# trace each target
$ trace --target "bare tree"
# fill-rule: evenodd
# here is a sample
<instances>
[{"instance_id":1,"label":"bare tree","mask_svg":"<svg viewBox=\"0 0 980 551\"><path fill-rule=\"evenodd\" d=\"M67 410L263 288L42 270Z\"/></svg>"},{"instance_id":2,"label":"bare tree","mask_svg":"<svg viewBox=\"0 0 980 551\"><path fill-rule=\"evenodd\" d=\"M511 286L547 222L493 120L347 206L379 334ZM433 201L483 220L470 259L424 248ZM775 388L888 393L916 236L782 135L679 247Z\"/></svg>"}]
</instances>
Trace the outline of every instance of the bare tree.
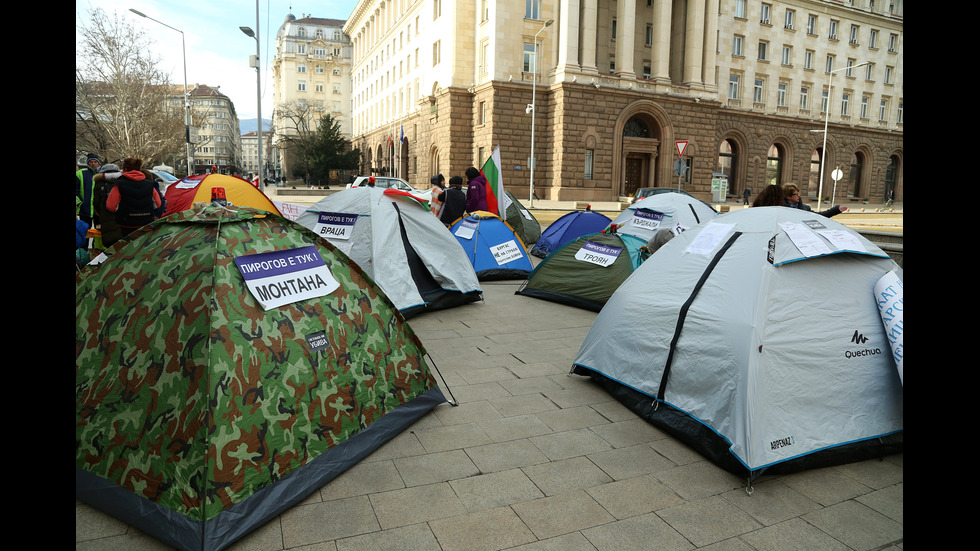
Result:
<instances>
[{"instance_id":1,"label":"bare tree","mask_svg":"<svg viewBox=\"0 0 980 551\"><path fill-rule=\"evenodd\" d=\"M304 146L312 141L316 133L316 122L319 118L313 106L294 102L277 106L274 117L280 120L276 146L285 153L286 160L283 167L283 171L293 176L303 177L310 170L310 159Z\"/></svg>"},{"instance_id":2,"label":"bare tree","mask_svg":"<svg viewBox=\"0 0 980 551\"><path fill-rule=\"evenodd\" d=\"M145 163L163 162L175 155L179 158L183 156L185 141L183 89L171 87L168 76L159 69L159 61L146 47L151 42L145 33L116 14L110 15L99 8L87 12L87 19L78 23L82 39L76 51L76 152L94 152L109 162L131 156L143 159Z\"/></svg>"}]
</instances>

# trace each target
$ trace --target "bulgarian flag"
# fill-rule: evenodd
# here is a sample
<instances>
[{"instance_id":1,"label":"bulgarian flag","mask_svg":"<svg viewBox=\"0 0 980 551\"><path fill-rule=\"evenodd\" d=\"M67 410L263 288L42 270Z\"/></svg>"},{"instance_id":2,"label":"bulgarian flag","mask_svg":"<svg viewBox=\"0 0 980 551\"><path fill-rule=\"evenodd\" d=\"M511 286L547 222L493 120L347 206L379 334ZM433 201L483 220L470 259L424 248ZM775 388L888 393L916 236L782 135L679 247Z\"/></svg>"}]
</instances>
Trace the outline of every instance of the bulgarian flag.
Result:
<instances>
[{"instance_id":1,"label":"bulgarian flag","mask_svg":"<svg viewBox=\"0 0 980 551\"><path fill-rule=\"evenodd\" d=\"M501 169L501 160L499 146L496 146L490 157L485 163L481 169L487 181L486 188L486 192L488 210L502 219L506 219L506 197L503 187Z\"/></svg>"},{"instance_id":2,"label":"bulgarian flag","mask_svg":"<svg viewBox=\"0 0 980 551\"><path fill-rule=\"evenodd\" d=\"M424 199L409 192L399 190L392 188L387 188L383 190L383 195L403 197L414 201L420 205L428 211L431 211L429 200Z\"/></svg>"}]
</instances>

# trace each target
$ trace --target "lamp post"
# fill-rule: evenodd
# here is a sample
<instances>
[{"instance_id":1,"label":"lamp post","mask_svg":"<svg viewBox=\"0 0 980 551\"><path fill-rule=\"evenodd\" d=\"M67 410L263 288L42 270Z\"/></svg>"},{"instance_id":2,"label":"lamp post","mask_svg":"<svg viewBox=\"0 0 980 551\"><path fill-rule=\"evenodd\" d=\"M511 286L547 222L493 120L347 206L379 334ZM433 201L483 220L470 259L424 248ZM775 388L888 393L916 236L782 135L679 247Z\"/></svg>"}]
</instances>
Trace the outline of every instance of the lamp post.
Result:
<instances>
[{"instance_id":1,"label":"lamp post","mask_svg":"<svg viewBox=\"0 0 980 551\"><path fill-rule=\"evenodd\" d=\"M530 156L530 166L529 207L533 208L534 188L534 173L536 162L534 150L535 136L536 100L536 78L539 68L538 43L538 35L548 27L553 24L554 20L549 18L535 35L534 40L534 62L532 82L532 103L527 106L532 116Z\"/></svg>"},{"instance_id":2,"label":"lamp post","mask_svg":"<svg viewBox=\"0 0 980 551\"><path fill-rule=\"evenodd\" d=\"M186 50L183 31L182 31L146 15L139 11L131 8L130 11L137 15L151 20L180 33L182 38L183 71L184 75L184 93L183 102L185 118L185 140L186 150L187 172L189 176L193 173L193 162L192 145L190 139L190 122L189 103L187 85L186 58Z\"/></svg>"},{"instance_id":3,"label":"lamp post","mask_svg":"<svg viewBox=\"0 0 980 551\"><path fill-rule=\"evenodd\" d=\"M818 201L817 210L820 211L822 202L822 190L824 179L824 175L829 114L832 102L832 80L835 73L844 70L850 70L871 64L870 60L856 65L842 67L828 72L828 94L827 103L825 111L825 120L823 132L823 143L821 153L820 173L818 187Z\"/></svg>"},{"instance_id":4,"label":"lamp post","mask_svg":"<svg viewBox=\"0 0 980 551\"><path fill-rule=\"evenodd\" d=\"M248 36L254 38L256 42L256 54L254 60L254 65L256 70L257 82L257 106L258 128L258 169L259 189L265 192L265 186L264 167L262 157L262 144L263 124L261 112L261 93L260 72L261 68L260 59L260 44L258 31L259 27L259 21L258 0L256 0L256 31L253 32L249 27L240 27L241 31Z\"/></svg>"}]
</instances>

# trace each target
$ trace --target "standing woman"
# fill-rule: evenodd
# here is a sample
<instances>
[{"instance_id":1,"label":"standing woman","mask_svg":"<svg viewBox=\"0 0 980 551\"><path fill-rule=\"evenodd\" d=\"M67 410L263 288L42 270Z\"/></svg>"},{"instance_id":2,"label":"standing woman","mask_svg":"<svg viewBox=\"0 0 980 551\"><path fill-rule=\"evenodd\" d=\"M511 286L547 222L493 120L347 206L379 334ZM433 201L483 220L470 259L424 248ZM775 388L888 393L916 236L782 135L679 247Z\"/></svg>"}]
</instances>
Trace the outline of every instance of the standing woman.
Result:
<instances>
[{"instance_id":1,"label":"standing woman","mask_svg":"<svg viewBox=\"0 0 980 551\"><path fill-rule=\"evenodd\" d=\"M162 206L162 200L157 189L157 184L148 174L141 169L142 160L134 158L125 158L122 164L122 173L116 180L116 184L110 192L106 201L106 208L110 211L115 213L116 222L124 237L136 229L157 219L155 212Z\"/></svg>"}]
</instances>

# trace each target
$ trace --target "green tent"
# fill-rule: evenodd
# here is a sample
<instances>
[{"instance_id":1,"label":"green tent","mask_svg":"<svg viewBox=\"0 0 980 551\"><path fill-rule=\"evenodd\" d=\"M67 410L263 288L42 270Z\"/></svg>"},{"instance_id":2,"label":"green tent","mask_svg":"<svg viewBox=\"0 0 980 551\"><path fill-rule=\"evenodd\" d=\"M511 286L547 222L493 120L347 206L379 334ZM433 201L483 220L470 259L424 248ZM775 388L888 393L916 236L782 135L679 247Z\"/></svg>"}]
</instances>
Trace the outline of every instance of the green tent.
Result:
<instances>
[{"instance_id":1,"label":"green tent","mask_svg":"<svg viewBox=\"0 0 980 551\"><path fill-rule=\"evenodd\" d=\"M598 312L613 293L633 272L642 262L641 248L646 242L634 235L599 232L580 237L570 242L550 254L529 274L528 278L516 294L562 303Z\"/></svg>"},{"instance_id":2,"label":"green tent","mask_svg":"<svg viewBox=\"0 0 980 551\"><path fill-rule=\"evenodd\" d=\"M76 497L175 547L183 549L220 549L297 503L407 427L445 399L430 372L421 343L395 307L354 262L312 232L277 215L246 208L210 207L199 213L185 210L145 226L108 250L105 262L82 269L76 280Z\"/></svg>"},{"instance_id":3,"label":"green tent","mask_svg":"<svg viewBox=\"0 0 980 551\"><path fill-rule=\"evenodd\" d=\"M515 232L521 239L525 246L530 246L537 242L541 235L541 227L539 222L529 210L525 208L511 192L504 190L508 200L505 215L505 221L513 228Z\"/></svg>"}]
</instances>

